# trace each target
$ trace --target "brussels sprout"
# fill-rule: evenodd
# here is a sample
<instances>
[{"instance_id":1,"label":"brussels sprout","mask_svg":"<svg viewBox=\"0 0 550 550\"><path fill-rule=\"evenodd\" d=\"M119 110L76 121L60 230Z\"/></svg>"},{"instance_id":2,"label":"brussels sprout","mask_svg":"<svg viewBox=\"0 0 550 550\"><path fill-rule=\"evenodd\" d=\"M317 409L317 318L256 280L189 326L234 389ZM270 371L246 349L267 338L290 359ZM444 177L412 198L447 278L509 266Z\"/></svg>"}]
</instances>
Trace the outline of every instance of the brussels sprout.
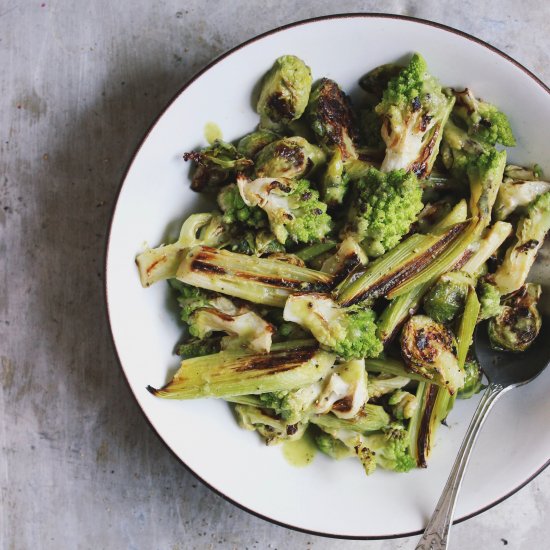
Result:
<instances>
[{"instance_id":1,"label":"brussels sprout","mask_svg":"<svg viewBox=\"0 0 550 550\"><path fill-rule=\"evenodd\" d=\"M280 138L280 136L276 133L267 129L260 129L245 136L238 142L237 151L243 156L250 159L254 159L257 155L264 147Z\"/></svg>"},{"instance_id":2,"label":"brussels sprout","mask_svg":"<svg viewBox=\"0 0 550 550\"><path fill-rule=\"evenodd\" d=\"M425 316L417 315L410 318L403 328L401 339L401 347L402 355L408 369L431 379L433 383L446 387L452 396L464 383L464 374L459 367L457 357L455 336L444 326Z\"/></svg>"},{"instance_id":3,"label":"brussels sprout","mask_svg":"<svg viewBox=\"0 0 550 550\"><path fill-rule=\"evenodd\" d=\"M294 136L275 141L264 147L259 153L256 159L255 166L255 172L258 177L282 177L297 178L305 176L312 172L318 166L325 163L326 159L325 153L318 147L309 143L305 138Z\"/></svg>"},{"instance_id":4,"label":"brussels sprout","mask_svg":"<svg viewBox=\"0 0 550 550\"><path fill-rule=\"evenodd\" d=\"M337 83L324 77L313 87L307 109L307 116L313 130L321 144L332 151L336 148L340 150L343 160L357 157L354 142L358 136L355 118L348 96L341 90Z\"/></svg>"},{"instance_id":5,"label":"brussels sprout","mask_svg":"<svg viewBox=\"0 0 550 550\"><path fill-rule=\"evenodd\" d=\"M473 282L471 278L466 274L462 272L451 272L442 276L430 290L424 300L424 307L426 314L436 321L444 323L453 320L463 307L468 291Z\"/></svg>"},{"instance_id":6,"label":"brussels sprout","mask_svg":"<svg viewBox=\"0 0 550 550\"><path fill-rule=\"evenodd\" d=\"M213 144L198 151L186 152L183 156L185 161L194 161L196 165L192 178L191 185L191 189L198 192L209 191L218 187L225 182L238 171L245 171L254 165L251 159L246 158L241 154L237 150L232 144L219 140L215 140Z\"/></svg>"},{"instance_id":7,"label":"brussels sprout","mask_svg":"<svg viewBox=\"0 0 550 550\"><path fill-rule=\"evenodd\" d=\"M285 55L276 59L272 67L264 77L260 94L256 108L261 117L260 127L267 128L288 123L299 118L306 108L311 90L312 78L310 68L300 59L291 55Z\"/></svg>"},{"instance_id":8,"label":"brussels sprout","mask_svg":"<svg viewBox=\"0 0 550 550\"><path fill-rule=\"evenodd\" d=\"M527 283L516 292L505 300L500 314L489 321L489 335L493 346L497 349L503 349L516 352L525 351L533 342L539 333L542 325L542 320L537 308L537 303L541 293L541 285Z\"/></svg>"},{"instance_id":9,"label":"brussels sprout","mask_svg":"<svg viewBox=\"0 0 550 550\"><path fill-rule=\"evenodd\" d=\"M483 374L479 365L474 359L466 361L464 368L465 379L463 387L458 391L457 396L460 399L468 399L480 392L482 385L482 380Z\"/></svg>"}]
</instances>

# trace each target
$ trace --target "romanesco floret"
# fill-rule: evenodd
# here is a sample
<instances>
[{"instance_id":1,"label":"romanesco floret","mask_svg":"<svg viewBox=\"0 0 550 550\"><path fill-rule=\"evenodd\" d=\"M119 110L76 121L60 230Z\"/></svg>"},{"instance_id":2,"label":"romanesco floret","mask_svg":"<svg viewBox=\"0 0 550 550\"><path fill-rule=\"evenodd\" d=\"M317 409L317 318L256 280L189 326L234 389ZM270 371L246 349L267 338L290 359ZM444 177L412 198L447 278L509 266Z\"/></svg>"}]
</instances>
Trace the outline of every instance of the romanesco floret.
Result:
<instances>
[{"instance_id":1,"label":"romanesco floret","mask_svg":"<svg viewBox=\"0 0 550 550\"><path fill-rule=\"evenodd\" d=\"M479 319L482 320L497 316L502 311L502 307L500 303L501 295L497 287L483 280L479 282L477 289L479 301L480 301L480 308Z\"/></svg>"},{"instance_id":2,"label":"romanesco floret","mask_svg":"<svg viewBox=\"0 0 550 550\"><path fill-rule=\"evenodd\" d=\"M441 130L447 121L455 100L453 96L444 94L438 81L427 72L427 64L420 54L414 54L409 63L398 75L390 80L381 101L375 108L376 113L383 117L382 136L386 144L386 155L381 167L383 172L399 169L415 172L419 177L427 177L430 173L439 149L442 134Z\"/></svg>"},{"instance_id":3,"label":"romanesco floret","mask_svg":"<svg viewBox=\"0 0 550 550\"><path fill-rule=\"evenodd\" d=\"M360 242L367 253L371 257L377 257L396 246L404 235L409 231L410 227L423 207L421 187L415 175L401 170L384 173L372 167L365 177L359 180L356 185L357 192L348 216L348 224L344 230L345 234L352 235Z\"/></svg>"},{"instance_id":4,"label":"romanesco floret","mask_svg":"<svg viewBox=\"0 0 550 550\"><path fill-rule=\"evenodd\" d=\"M328 456L334 459L340 459L352 456L354 456L353 450L341 441L333 437L327 433L320 433L315 436L315 442L319 450Z\"/></svg>"},{"instance_id":5,"label":"romanesco floret","mask_svg":"<svg viewBox=\"0 0 550 550\"><path fill-rule=\"evenodd\" d=\"M280 242L284 244L289 240L296 242L308 243L320 240L327 235L331 229L331 217L326 213L327 205L319 200L319 193L311 187L309 182L303 179L295 180L284 178L260 178L250 181L243 177L237 178L237 182L241 196L246 204L251 207L258 206L265 211L268 217L271 230Z\"/></svg>"},{"instance_id":6,"label":"romanesco floret","mask_svg":"<svg viewBox=\"0 0 550 550\"><path fill-rule=\"evenodd\" d=\"M396 422L390 425L383 433L366 436L363 441L364 445L375 453L376 462L383 468L400 472L406 472L416 467L416 462L412 457L409 451L409 442L408 433L403 424Z\"/></svg>"},{"instance_id":7,"label":"romanesco floret","mask_svg":"<svg viewBox=\"0 0 550 550\"><path fill-rule=\"evenodd\" d=\"M251 227L258 228L267 226L267 217L260 207L252 206L247 206L240 195L238 187L234 183L222 188L219 193L217 199L218 204L223 213L222 222L227 225L238 223Z\"/></svg>"},{"instance_id":8,"label":"romanesco floret","mask_svg":"<svg viewBox=\"0 0 550 550\"><path fill-rule=\"evenodd\" d=\"M372 310L356 306L345 308L340 306L327 295L311 293L291 295L287 300L284 311L284 320L297 323L311 331L314 337L325 347L330 349L343 358L348 359L368 357L377 357L384 349L376 334L375 314Z\"/></svg>"},{"instance_id":9,"label":"romanesco floret","mask_svg":"<svg viewBox=\"0 0 550 550\"><path fill-rule=\"evenodd\" d=\"M516 143L510 124L505 114L499 110L496 106L476 98L468 88L461 92L456 92L456 103L453 111L453 115L462 120L466 125L468 129L468 134L485 143L492 145L498 143L508 146L514 146Z\"/></svg>"},{"instance_id":10,"label":"romanesco floret","mask_svg":"<svg viewBox=\"0 0 550 550\"><path fill-rule=\"evenodd\" d=\"M211 299L211 293L199 288L184 283L176 279L171 279L170 284L176 291L178 295L177 299L180 306L180 317L182 321L189 324L190 318L195 311L200 308L209 306Z\"/></svg>"}]
</instances>

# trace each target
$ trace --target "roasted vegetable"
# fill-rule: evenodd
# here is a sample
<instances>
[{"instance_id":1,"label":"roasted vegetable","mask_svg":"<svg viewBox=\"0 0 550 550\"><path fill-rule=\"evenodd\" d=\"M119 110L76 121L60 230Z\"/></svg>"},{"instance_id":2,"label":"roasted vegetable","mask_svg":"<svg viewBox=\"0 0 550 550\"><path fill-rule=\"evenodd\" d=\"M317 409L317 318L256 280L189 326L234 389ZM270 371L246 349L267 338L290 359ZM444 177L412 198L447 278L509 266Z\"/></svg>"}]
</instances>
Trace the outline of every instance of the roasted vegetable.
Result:
<instances>
[{"instance_id":1,"label":"roasted vegetable","mask_svg":"<svg viewBox=\"0 0 550 550\"><path fill-rule=\"evenodd\" d=\"M290 390L314 383L328 374L335 360L335 355L319 350L316 342L310 340L273 344L270 354L257 354L240 350L223 351L217 354L184 360L172 380L160 389L147 388L154 396L171 399L190 399L204 397L224 397Z\"/></svg>"},{"instance_id":2,"label":"roasted vegetable","mask_svg":"<svg viewBox=\"0 0 550 550\"><path fill-rule=\"evenodd\" d=\"M312 188L307 180L294 180L283 178L261 178L251 181L244 178L238 178L237 182L241 196L246 204L251 207L259 206L266 212L272 231L280 242L284 244L289 240L298 243L306 243L318 241L325 237L331 229L331 218L326 212L327 206L319 200L318 192Z\"/></svg>"},{"instance_id":3,"label":"roasted vegetable","mask_svg":"<svg viewBox=\"0 0 550 550\"><path fill-rule=\"evenodd\" d=\"M364 360L355 359L337 366L334 371L329 375L321 392L317 398L314 411L319 414L323 414L331 412L338 417L344 419L354 418L362 410L368 399L367 380L367 375L365 369Z\"/></svg>"},{"instance_id":4,"label":"roasted vegetable","mask_svg":"<svg viewBox=\"0 0 550 550\"><path fill-rule=\"evenodd\" d=\"M452 116L461 121L466 126L469 135L482 142L492 145L499 143L506 146L514 146L516 143L508 120L505 114L493 105L475 97L471 91L467 88L460 92L453 90L456 100L452 113Z\"/></svg>"},{"instance_id":5,"label":"roasted vegetable","mask_svg":"<svg viewBox=\"0 0 550 550\"><path fill-rule=\"evenodd\" d=\"M183 258L178 269L177 278L184 283L262 304L283 307L288 296L297 292L326 292L331 288L332 279L329 275L281 261L252 257L223 250L199 246L189 249Z\"/></svg>"},{"instance_id":6,"label":"roasted vegetable","mask_svg":"<svg viewBox=\"0 0 550 550\"><path fill-rule=\"evenodd\" d=\"M327 294L297 293L287 299L284 311L284 319L299 324L309 330L324 347L333 351L341 357L348 359L378 356L382 350L382 345L376 335L375 315L372 310L358 307L343 308L335 302Z\"/></svg>"},{"instance_id":7,"label":"roasted vegetable","mask_svg":"<svg viewBox=\"0 0 550 550\"><path fill-rule=\"evenodd\" d=\"M516 352L525 351L533 342L541 330L542 320L537 308L537 304L541 294L541 286L536 284L527 283L511 296L505 299L500 313L489 321L489 334L492 345L498 349L503 349Z\"/></svg>"},{"instance_id":8,"label":"roasted vegetable","mask_svg":"<svg viewBox=\"0 0 550 550\"><path fill-rule=\"evenodd\" d=\"M277 140L264 147L258 154L255 161L255 173L258 178L275 178L279 177L283 178L296 178L305 177L311 174L316 168L325 163L326 159L325 153L318 147L309 143L306 139L296 136Z\"/></svg>"},{"instance_id":9,"label":"roasted vegetable","mask_svg":"<svg viewBox=\"0 0 550 550\"><path fill-rule=\"evenodd\" d=\"M415 315L409 319L403 328L401 339L401 350L403 358L409 370L420 374L446 388L451 396L464 384L464 375L459 366L457 358L456 340L453 334L443 325L436 322L427 316Z\"/></svg>"},{"instance_id":10,"label":"roasted vegetable","mask_svg":"<svg viewBox=\"0 0 550 550\"><path fill-rule=\"evenodd\" d=\"M464 384L457 394L458 399L468 399L472 397L480 391L482 387L482 382L483 374L476 360L471 359L466 361L464 368L465 379Z\"/></svg>"},{"instance_id":11,"label":"roasted vegetable","mask_svg":"<svg viewBox=\"0 0 550 550\"><path fill-rule=\"evenodd\" d=\"M340 153L343 161L357 156L354 142L357 140L358 134L355 117L348 97L333 80L323 78L314 85L312 89L306 114L312 128L319 142L327 149L333 152L336 148Z\"/></svg>"},{"instance_id":12,"label":"roasted vegetable","mask_svg":"<svg viewBox=\"0 0 550 550\"><path fill-rule=\"evenodd\" d=\"M383 118L382 136L386 144L386 155L380 169L385 172L402 169L412 172L422 178L429 176L439 149L444 127L447 121L455 101L454 97L445 95L436 79L428 74L426 61L418 54L414 54L409 63L399 74L390 80L381 101L376 107L376 113Z\"/></svg>"},{"instance_id":13,"label":"roasted vegetable","mask_svg":"<svg viewBox=\"0 0 550 550\"><path fill-rule=\"evenodd\" d=\"M258 154L264 147L277 140L280 139L280 135L267 129L260 129L256 131L246 135L238 142L237 150L240 154L249 159L255 159Z\"/></svg>"},{"instance_id":14,"label":"roasted vegetable","mask_svg":"<svg viewBox=\"0 0 550 550\"><path fill-rule=\"evenodd\" d=\"M194 161L196 165L191 182L191 188L195 191L209 191L215 189L235 175L238 171L245 171L249 169L253 166L253 161L241 155L233 145L217 139L213 144L199 151L185 153L183 157L185 161Z\"/></svg>"},{"instance_id":15,"label":"roasted vegetable","mask_svg":"<svg viewBox=\"0 0 550 550\"><path fill-rule=\"evenodd\" d=\"M442 323L446 323L452 321L459 313L463 309L468 291L474 284L473 279L466 273L458 271L443 274L426 295L424 299L424 309L427 315L436 321Z\"/></svg>"},{"instance_id":16,"label":"roasted vegetable","mask_svg":"<svg viewBox=\"0 0 550 550\"><path fill-rule=\"evenodd\" d=\"M294 55L285 55L278 58L263 79L262 86L256 109L261 118L260 124L262 128L277 128L299 118L303 113L308 103L312 82L311 70L304 62Z\"/></svg>"},{"instance_id":17,"label":"roasted vegetable","mask_svg":"<svg viewBox=\"0 0 550 550\"><path fill-rule=\"evenodd\" d=\"M538 251L543 243L550 226L550 191L538 197L528 208L526 215L518 221L516 232L516 242L507 250L503 261L496 271L494 277L494 282L502 294L508 294L517 290L524 284L528 274L536 258Z\"/></svg>"},{"instance_id":18,"label":"roasted vegetable","mask_svg":"<svg viewBox=\"0 0 550 550\"><path fill-rule=\"evenodd\" d=\"M348 223L344 230L344 236L353 236L363 247L369 257L378 257L396 246L404 235L408 233L410 228L423 206L421 201L422 191L415 175L404 171L393 171L387 174L371 168L365 177L356 182L355 189L351 207L348 213Z\"/></svg>"},{"instance_id":19,"label":"roasted vegetable","mask_svg":"<svg viewBox=\"0 0 550 550\"><path fill-rule=\"evenodd\" d=\"M223 225L221 216L216 213L211 214L193 214L183 223L178 240L174 244L164 245L153 249L149 248L136 257L136 261L142 286L147 287L158 281L175 277L178 268L186 249L199 244L214 247L220 246L229 240L229 236Z\"/></svg>"}]
</instances>

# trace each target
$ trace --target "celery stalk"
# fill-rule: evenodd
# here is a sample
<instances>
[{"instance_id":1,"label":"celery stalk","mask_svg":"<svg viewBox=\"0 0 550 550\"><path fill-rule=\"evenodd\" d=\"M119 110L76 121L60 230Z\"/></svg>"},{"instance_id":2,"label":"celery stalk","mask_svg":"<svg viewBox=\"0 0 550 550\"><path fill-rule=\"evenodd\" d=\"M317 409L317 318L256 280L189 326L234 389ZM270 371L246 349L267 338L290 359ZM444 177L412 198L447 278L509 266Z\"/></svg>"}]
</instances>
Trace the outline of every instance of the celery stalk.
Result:
<instances>
[{"instance_id":1,"label":"celery stalk","mask_svg":"<svg viewBox=\"0 0 550 550\"><path fill-rule=\"evenodd\" d=\"M190 399L204 397L213 397L224 398L234 396L295 389L313 383L324 377L329 372L335 361L335 355L319 349L317 342L309 340L273 344L270 354L258 354L240 350L228 350L212 355L199 357L182 361L181 366L170 382L160 389L146 388L155 396L171 399Z\"/></svg>"}]
</instances>

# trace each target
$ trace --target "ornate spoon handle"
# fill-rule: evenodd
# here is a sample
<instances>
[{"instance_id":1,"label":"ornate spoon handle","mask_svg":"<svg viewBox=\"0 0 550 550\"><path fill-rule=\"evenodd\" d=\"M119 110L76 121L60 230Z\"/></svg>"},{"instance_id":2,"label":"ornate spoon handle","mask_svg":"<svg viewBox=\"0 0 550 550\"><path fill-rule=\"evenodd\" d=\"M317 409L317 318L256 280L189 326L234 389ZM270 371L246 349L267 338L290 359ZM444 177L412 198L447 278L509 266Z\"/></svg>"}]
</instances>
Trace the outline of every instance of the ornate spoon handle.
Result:
<instances>
[{"instance_id":1,"label":"ornate spoon handle","mask_svg":"<svg viewBox=\"0 0 550 550\"><path fill-rule=\"evenodd\" d=\"M467 465L478 434L489 412L497 399L501 396L505 389L502 385L490 383L486 389L479 403L468 429L446 484L432 516L421 539L416 547L416 550L443 550L447 548L450 527L458 494Z\"/></svg>"}]
</instances>

